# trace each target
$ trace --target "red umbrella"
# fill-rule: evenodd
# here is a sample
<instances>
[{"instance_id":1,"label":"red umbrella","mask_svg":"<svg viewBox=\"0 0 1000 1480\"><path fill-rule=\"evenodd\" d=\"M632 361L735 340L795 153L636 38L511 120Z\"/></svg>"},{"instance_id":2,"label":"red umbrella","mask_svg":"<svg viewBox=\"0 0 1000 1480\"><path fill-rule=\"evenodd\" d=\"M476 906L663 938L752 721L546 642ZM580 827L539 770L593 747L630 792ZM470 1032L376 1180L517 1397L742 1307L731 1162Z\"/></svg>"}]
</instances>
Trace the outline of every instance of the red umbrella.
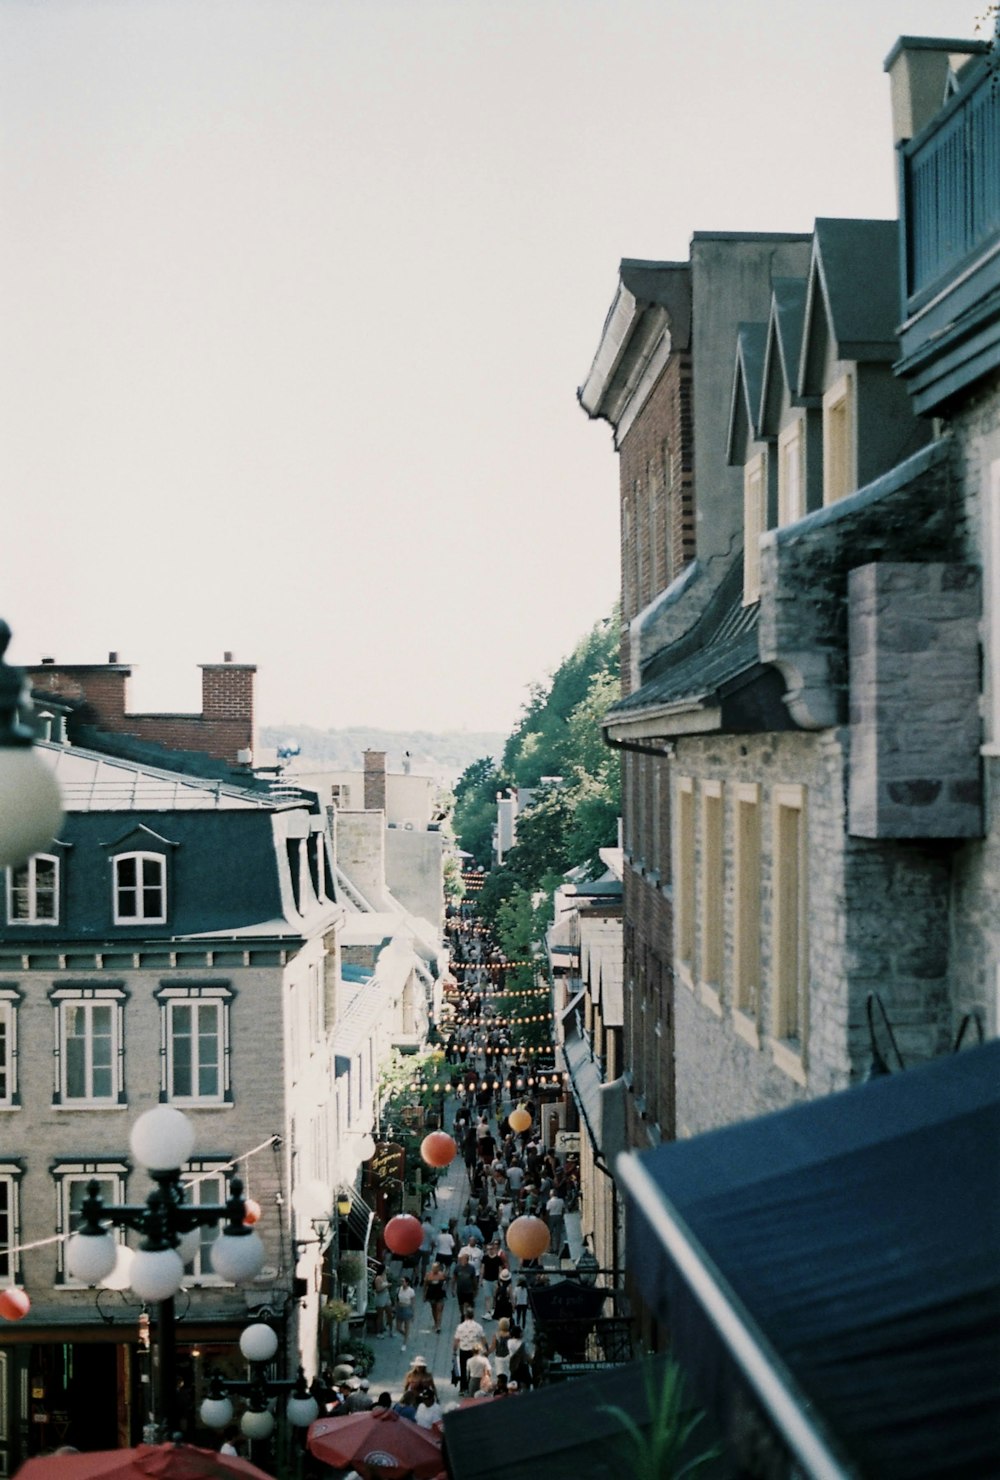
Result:
<instances>
[{"instance_id":1,"label":"red umbrella","mask_svg":"<svg viewBox=\"0 0 1000 1480\"><path fill-rule=\"evenodd\" d=\"M246 1460L221 1455L212 1451L182 1443L171 1442L157 1445L142 1445L129 1449L42 1456L28 1460L16 1473L15 1480L240 1480L270 1480L265 1472Z\"/></svg>"},{"instance_id":2,"label":"red umbrella","mask_svg":"<svg viewBox=\"0 0 1000 1480\"><path fill-rule=\"evenodd\" d=\"M440 1439L403 1416L387 1409L378 1408L365 1412L317 1420L309 1427L306 1446L313 1455L324 1463L336 1467L353 1466L365 1480L403 1480L412 1473L416 1480L428 1480L440 1471L442 1464Z\"/></svg>"}]
</instances>

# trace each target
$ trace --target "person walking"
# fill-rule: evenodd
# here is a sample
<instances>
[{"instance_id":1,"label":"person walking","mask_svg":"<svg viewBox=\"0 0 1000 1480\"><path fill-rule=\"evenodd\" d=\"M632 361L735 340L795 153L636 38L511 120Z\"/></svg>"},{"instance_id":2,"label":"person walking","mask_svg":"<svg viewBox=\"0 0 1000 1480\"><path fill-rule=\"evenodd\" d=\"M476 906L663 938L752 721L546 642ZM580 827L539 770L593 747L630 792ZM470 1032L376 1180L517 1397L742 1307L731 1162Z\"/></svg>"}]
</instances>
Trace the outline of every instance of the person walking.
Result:
<instances>
[{"instance_id":1,"label":"person walking","mask_svg":"<svg viewBox=\"0 0 1000 1480\"><path fill-rule=\"evenodd\" d=\"M424 1281L424 1299L430 1307L435 1332L440 1333L444 1304L447 1297L448 1275L439 1262L434 1261Z\"/></svg>"},{"instance_id":2,"label":"person walking","mask_svg":"<svg viewBox=\"0 0 1000 1480\"><path fill-rule=\"evenodd\" d=\"M403 1337L401 1350L406 1352L410 1327L413 1317L416 1292L408 1276L404 1273L396 1297L396 1331Z\"/></svg>"},{"instance_id":3,"label":"person walking","mask_svg":"<svg viewBox=\"0 0 1000 1480\"><path fill-rule=\"evenodd\" d=\"M459 1385L462 1392L467 1388L467 1366L478 1344L482 1343L485 1349L485 1330L475 1318L472 1307L468 1306L462 1308L462 1319L455 1329L453 1340L453 1351L459 1358Z\"/></svg>"}]
</instances>

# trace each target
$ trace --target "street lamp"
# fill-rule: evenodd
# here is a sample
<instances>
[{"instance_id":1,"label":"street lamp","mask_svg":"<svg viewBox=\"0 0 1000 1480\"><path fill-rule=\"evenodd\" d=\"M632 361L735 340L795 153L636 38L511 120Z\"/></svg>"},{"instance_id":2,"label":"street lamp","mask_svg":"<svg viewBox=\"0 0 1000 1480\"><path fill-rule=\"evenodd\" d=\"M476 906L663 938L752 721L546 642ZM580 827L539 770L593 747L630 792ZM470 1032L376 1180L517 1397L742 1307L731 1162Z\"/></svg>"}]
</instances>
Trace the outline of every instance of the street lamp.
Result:
<instances>
[{"instance_id":1,"label":"street lamp","mask_svg":"<svg viewBox=\"0 0 1000 1480\"><path fill-rule=\"evenodd\" d=\"M0 619L0 867L19 867L49 843L59 829L63 814L61 796L54 774L33 748L34 734L19 718L19 711L31 709L22 669L7 665L5 655L11 636L9 625Z\"/></svg>"},{"instance_id":2,"label":"street lamp","mask_svg":"<svg viewBox=\"0 0 1000 1480\"><path fill-rule=\"evenodd\" d=\"M200 1406L200 1419L209 1428L222 1429L232 1421L234 1412L230 1394L244 1395L249 1401L241 1420L242 1433L252 1442L269 1438L274 1429L274 1418L269 1406L269 1398L287 1392L286 1415L293 1428L307 1428L320 1415L319 1401L309 1389L301 1365L294 1379L267 1379L261 1368L273 1359L278 1347L278 1336L269 1325L258 1323L245 1329L240 1338L240 1348L251 1368L252 1376L247 1380L232 1380L213 1373L208 1395Z\"/></svg>"},{"instance_id":3,"label":"street lamp","mask_svg":"<svg viewBox=\"0 0 1000 1480\"><path fill-rule=\"evenodd\" d=\"M179 1415L176 1386L176 1342L174 1297L181 1288L185 1265L196 1253L202 1227L225 1225L210 1249L213 1269L226 1281L239 1285L251 1282L263 1268L264 1250L258 1234L244 1222L243 1184L237 1176L230 1180L230 1199L224 1204L186 1204L180 1170L193 1151L195 1131L188 1117L174 1107L161 1105L141 1115L131 1130L130 1145L137 1160L145 1165L155 1183L143 1205L106 1205L100 1195L100 1183L91 1180L81 1210L82 1222L67 1244L66 1261L69 1274L90 1286L108 1278L116 1268L118 1247L109 1229L118 1226L129 1227L144 1236L131 1261L128 1278L132 1290L142 1301L158 1303L157 1352L157 1410L167 1438L177 1431Z\"/></svg>"}]
</instances>

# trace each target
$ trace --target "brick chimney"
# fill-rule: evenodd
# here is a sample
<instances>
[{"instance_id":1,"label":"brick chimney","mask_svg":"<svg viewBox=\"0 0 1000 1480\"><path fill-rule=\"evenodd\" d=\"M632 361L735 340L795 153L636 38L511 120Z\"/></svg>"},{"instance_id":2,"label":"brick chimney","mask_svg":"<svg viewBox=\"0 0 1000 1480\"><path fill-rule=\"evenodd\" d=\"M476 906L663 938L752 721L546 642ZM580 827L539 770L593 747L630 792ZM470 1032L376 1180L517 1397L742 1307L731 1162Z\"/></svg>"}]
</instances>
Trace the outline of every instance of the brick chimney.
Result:
<instances>
[{"instance_id":1,"label":"brick chimney","mask_svg":"<svg viewBox=\"0 0 1000 1480\"><path fill-rule=\"evenodd\" d=\"M25 672L32 692L36 695L83 703L88 711L88 718L96 725L113 731L121 729L123 717L128 712L128 686L132 671L131 665L119 663L117 652L110 652L107 664L59 664L53 657L44 657L39 665L26 667Z\"/></svg>"},{"instance_id":2,"label":"brick chimney","mask_svg":"<svg viewBox=\"0 0 1000 1480\"><path fill-rule=\"evenodd\" d=\"M386 752L366 749L364 753L364 809L386 811Z\"/></svg>"}]
</instances>

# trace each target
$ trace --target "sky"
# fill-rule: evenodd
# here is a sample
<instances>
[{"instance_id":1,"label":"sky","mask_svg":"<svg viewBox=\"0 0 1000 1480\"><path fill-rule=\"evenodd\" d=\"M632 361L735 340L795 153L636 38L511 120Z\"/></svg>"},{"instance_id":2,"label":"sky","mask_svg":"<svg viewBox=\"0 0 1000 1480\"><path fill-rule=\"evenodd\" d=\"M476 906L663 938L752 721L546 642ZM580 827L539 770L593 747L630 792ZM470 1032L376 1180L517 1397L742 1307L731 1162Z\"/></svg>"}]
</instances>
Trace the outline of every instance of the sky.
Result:
<instances>
[{"instance_id":1,"label":"sky","mask_svg":"<svg viewBox=\"0 0 1000 1480\"><path fill-rule=\"evenodd\" d=\"M623 257L684 260L694 230L809 230L817 216L893 216L897 207L885 57L899 34L974 37L982 0L482 0L2 0L0 33L0 611L14 630L11 661L133 662L132 709L198 711L201 663L234 657L258 665L258 720L264 724L510 731L528 694L611 608L618 591L618 474L609 427L587 421L575 398L592 361Z\"/></svg>"}]
</instances>

